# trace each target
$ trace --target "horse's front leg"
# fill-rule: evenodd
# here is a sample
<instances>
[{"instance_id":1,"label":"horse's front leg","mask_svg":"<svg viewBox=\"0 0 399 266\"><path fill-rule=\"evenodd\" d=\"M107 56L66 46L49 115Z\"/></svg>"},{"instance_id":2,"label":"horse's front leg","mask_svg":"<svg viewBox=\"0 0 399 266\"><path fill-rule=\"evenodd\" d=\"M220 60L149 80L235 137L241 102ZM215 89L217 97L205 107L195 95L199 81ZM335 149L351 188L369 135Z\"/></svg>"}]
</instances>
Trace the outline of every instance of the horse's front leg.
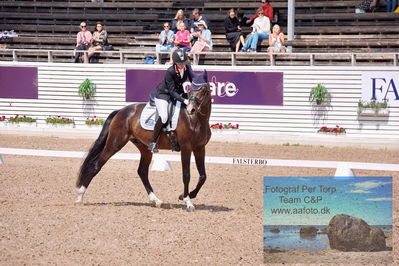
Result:
<instances>
[{"instance_id":1,"label":"horse's front leg","mask_svg":"<svg viewBox=\"0 0 399 266\"><path fill-rule=\"evenodd\" d=\"M206 175L205 166L205 147L202 147L200 150L194 151L195 160L198 172L199 172L199 179L197 185L195 189L189 193L190 198L192 199L196 197L201 188L205 182L207 177Z\"/></svg>"},{"instance_id":2,"label":"horse's front leg","mask_svg":"<svg viewBox=\"0 0 399 266\"><path fill-rule=\"evenodd\" d=\"M187 208L187 211L194 211L195 207L191 201L189 194L190 171L191 150L186 148L182 147L181 153L181 157L183 176L184 191L183 193L179 198L183 200L186 204Z\"/></svg>"}]
</instances>

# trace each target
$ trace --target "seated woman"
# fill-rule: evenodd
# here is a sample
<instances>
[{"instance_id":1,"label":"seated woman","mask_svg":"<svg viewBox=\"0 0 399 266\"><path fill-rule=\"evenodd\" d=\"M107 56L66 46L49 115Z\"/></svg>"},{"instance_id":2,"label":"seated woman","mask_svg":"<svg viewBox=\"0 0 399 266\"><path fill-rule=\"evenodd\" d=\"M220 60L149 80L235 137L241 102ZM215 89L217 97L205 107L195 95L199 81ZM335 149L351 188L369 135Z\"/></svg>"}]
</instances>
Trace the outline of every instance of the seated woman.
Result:
<instances>
[{"instance_id":1,"label":"seated woman","mask_svg":"<svg viewBox=\"0 0 399 266\"><path fill-rule=\"evenodd\" d=\"M104 46L107 45L107 33L103 28L103 26L101 22L96 22L96 25L95 30L93 34L92 43L91 47L89 49L88 56L89 60L94 55L95 51L99 51L103 50Z\"/></svg>"},{"instance_id":2,"label":"seated woman","mask_svg":"<svg viewBox=\"0 0 399 266\"><path fill-rule=\"evenodd\" d=\"M284 39L284 34L282 33L279 25L275 24L272 29L272 33L273 34L269 35L269 43L268 52L274 53L281 52L285 52L286 50L284 44L285 40Z\"/></svg>"},{"instance_id":3,"label":"seated woman","mask_svg":"<svg viewBox=\"0 0 399 266\"><path fill-rule=\"evenodd\" d=\"M209 30L205 21L201 20L195 23L195 24L199 29L198 33L197 31L191 34L199 39L194 43L194 44L190 51L189 55L190 57L192 53L196 53L204 51L208 51L212 50L213 44L211 35L211 31Z\"/></svg>"},{"instance_id":4,"label":"seated woman","mask_svg":"<svg viewBox=\"0 0 399 266\"><path fill-rule=\"evenodd\" d=\"M252 33L248 36L246 41L242 49L242 51L256 52L258 44L258 41L262 41L263 40L268 39L270 32L270 22L269 18L263 15L263 9L259 8L257 12L258 16L255 20L253 26L252 24L253 29Z\"/></svg>"},{"instance_id":5,"label":"seated woman","mask_svg":"<svg viewBox=\"0 0 399 266\"><path fill-rule=\"evenodd\" d=\"M177 26L179 29L179 31L175 34L174 45L175 45L171 50L172 54L173 54L174 51L178 49L182 49L185 53L191 50L191 37L190 33L186 28L185 24L182 22L178 22ZM171 57L170 63L172 64L172 56Z\"/></svg>"},{"instance_id":6,"label":"seated woman","mask_svg":"<svg viewBox=\"0 0 399 266\"><path fill-rule=\"evenodd\" d=\"M178 22L183 22L185 25L186 29L188 29L190 24L190 23L189 19L185 17L184 12L181 8L180 10L178 10L176 14L174 19L172 21L171 29L174 33L178 33L176 32L179 31L178 26L177 27Z\"/></svg>"},{"instance_id":7,"label":"seated woman","mask_svg":"<svg viewBox=\"0 0 399 266\"><path fill-rule=\"evenodd\" d=\"M168 52L173 48L174 44L174 33L170 28L170 24L169 22L165 22L163 25L164 30L162 31L161 32L158 37L159 38L159 42L156 46L156 52Z\"/></svg>"},{"instance_id":8,"label":"seated woman","mask_svg":"<svg viewBox=\"0 0 399 266\"><path fill-rule=\"evenodd\" d=\"M88 50L90 45L92 41L92 36L91 32L87 30L87 25L85 22L81 22L80 25L81 30L82 31L78 32L76 42L76 50ZM77 63L83 62L84 60L84 54L81 52L76 52L75 54L75 58L74 62Z\"/></svg>"},{"instance_id":9,"label":"seated woman","mask_svg":"<svg viewBox=\"0 0 399 266\"><path fill-rule=\"evenodd\" d=\"M230 44L230 47L232 51L238 52L240 48L240 45L244 45L245 41L244 40L244 35L240 26L240 22L237 17L237 13L236 13L235 9L230 9L228 12L228 17L225 19L224 24L225 29L226 33L226 38Z\"/></svg>"}]
</instances>

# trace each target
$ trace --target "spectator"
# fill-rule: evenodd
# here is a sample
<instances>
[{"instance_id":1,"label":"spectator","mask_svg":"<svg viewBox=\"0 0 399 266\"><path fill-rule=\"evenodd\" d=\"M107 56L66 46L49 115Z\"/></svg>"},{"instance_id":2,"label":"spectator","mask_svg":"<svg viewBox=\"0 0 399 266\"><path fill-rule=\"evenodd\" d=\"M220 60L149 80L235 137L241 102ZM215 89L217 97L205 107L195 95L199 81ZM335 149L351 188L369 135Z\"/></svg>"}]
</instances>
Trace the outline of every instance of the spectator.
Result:
<instances>
[{"instance_id":1,"label":"spectator","mask_svg":"<svg viewBox=\"0 0 399 266\"><path fill-rule=\"evenodd\" d=\"M181 21L177 23L177 27L179 28L179 31L175 34L174 43L175 46L171 49L172 54L173 54L174 51L180 48L181 49L186 53L187 52L191 50L191 39L190 32L187 30L186 29L184 22ZM172 56L171 57L171 64L173 63L172 60Z\"/></svg>"},{"instance_id":2,"label":"spectator","mask_svg":"<svg viewBox=\"0 0 399 266\"><path fill-rule=\"evenodd\" d=\"M378 2L378 0L362 0L357 6L355 10L355 13L364 13L368 10L373 11L375 10Z\"/></svg>"},{"instance_id":3,"label":"spectator","mask_svg":"<svg viewBox=\"0 0 399 266\"><path fill-rule=\"evenodd\" d=\"M171 30L175 33L179 30L177 26L177 23L181 21L182 22L184 22L186 29L188 29L190 25L190 23L189 19L185 17L184 12L181 8L180 10L178 10L176 14L174 19L172 21Z\"/></svg>"},{"instance_id":4,"label":"spectator","mask_svg":"<svg viewBox=\"0 0 399 266\"><path fill-rule=\"evenodd\" d=\"M156 52L168 52L173 48L174 44L174 32L169 28L171 27L169 22L165 22L163 25L164 30L162 30L158 37L159 38L159 42L156 46Z\"/></svg>"},{"instance_id":5,"label":"spectator","mask_svg":"<svg viewBox=\"0 0 399 266\"><path fill-rule=\"evenodd\" d=\"M212 50L213 43L212 41L211 32L208 28L206 22L202 20L198 21L200 22L196 22L196 26L198 27L200 31L195 34L198 39L194 44L190 51L190 57L192 53L196 53L204 51L208 51Z\"/></svg>"},{"instance_id":6,"label":"spectator","mask_svg":"<svg viewBox=\"0 0 399 266\"><path fill-rule=\"evenodd\" d=\"M80 25L81 30L77 35L76 50L88 50L90 45L92 41L92 34L87 29L87 25L85 22L81 22ZM76 52L75 55L75 63L84 62L84 53L80 52Z\"/></svg>"},{"instance_id":7,"label":"spectator","mask_svg":"<svg viewBox=\"0 0 399 266\"><path fill-rule=\"evenodd\" d=\"M205 22L209 29L210 27L209 20L205 17L201 15L200 11L198 8L194 8L192 12L193 19L191 20L190 31L193 37L193 41L195 41L197 40L197 36L194 33L199 31L199 29L196 25L196 22L202 21L201 20Z\"/></svg>"},{"instance_id":8,"label":"spectator","mask_svg":"<svg viewBox=\"0 0 399 266\"><path fill-rule=\"evenodd\" d=\"M282 33L279 25L275 24L272 29L272 33L273 34L269 35L269 46L268 51L272 53L281 52L285 52L284 39L284 34Z\"/></svg>"},{"instance_id":9,"label":"spectator","mask_svg":"<svg viewBox=\"0 0 399 266\"><path fill-rule=\"evenodd\" d=\"M245 41L244 39L244 35L240 26L240 23L237 17L237 13L236 13L235 9L230 9L228 12L228 17L225 19L224 24L225 29L226 33L226 39L229 41L231 50L237 52L238 52L240 48L240 44L244 45Z\"/></svg>"},{"instance_id":10,"label":"spectator","mask_svg":"<svg viewBox=\"0 0 399 266\"><path fill-rule=\"evenodd\" d=\"M263 10L262 8L258 8L258 16L255 20L253 26L252 24L253 29L252 33L248 36L246 41L242 49L242 51L256 52L257 48L258 42L263 40L268 39L270 32L270 22L269 18L263 15Z\"/></svg>"},{"instance_id":11,"label":"spectator","mask_svg":"<svg viewBox=\"0 0 399 266\"><path fill-rule=\"evenodd\" d=\"M398 3L397 0L386 0L386 6L387 4L386 8L387 12L394 12L396 8Z\"/></svg>"},{"instance_id":12,"label":"spectator","mask_svg":"<svg viewBox=\"0 0 399 266\"><path fill-rule=\"evenodd\" d=\"M273 8L270 4L268 0L262 0L261 3L262 3L259 8L261 8L263 11L264 16L268 17L270 21L270 22L274 20L274 13ZM256 14L248 20L247 19L246 24L251 24L258 16L258 11L257 14Z\"/></svg>"},{"instance_id":13,"label":"spectator","mask_svg":"<svg viewBox=\"0 0 399 266\"><path fill-rule=\"evenodd\" d=\"M107 37L108 39L108 36L106 30L104 30L104 28L101 22L96 22L96 26L92 36L92 43L88 53L88 58L90 61L90 58L94 55L94 51L100 51L104 49L104 46L106 46L108 42Z\"/></svg>"}]
</instances>

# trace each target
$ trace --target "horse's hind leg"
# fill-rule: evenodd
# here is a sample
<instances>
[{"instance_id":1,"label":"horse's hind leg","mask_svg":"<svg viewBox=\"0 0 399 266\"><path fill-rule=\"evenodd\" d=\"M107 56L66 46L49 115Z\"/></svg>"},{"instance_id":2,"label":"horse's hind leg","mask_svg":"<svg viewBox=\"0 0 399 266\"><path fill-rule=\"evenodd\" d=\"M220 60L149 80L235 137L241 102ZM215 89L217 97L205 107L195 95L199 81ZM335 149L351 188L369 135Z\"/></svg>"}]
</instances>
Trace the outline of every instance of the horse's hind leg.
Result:
<instances>
[{"instance_id":1,"label":"horse's hind leg","mask_svg":"<svg viewBox=\"0 0 399 266\"><path fill-rule=\"evenodd\" d=\"M141 153L141 157L139 165L138 171L137 171L147 192L150 202L154 203L156 207L161 207L162 203L162 202L155 194L149 181L148 172L149 174L149 166L151 162L153 153L147 149L147 146L140 142L133 142L137 147Z\"/></svg>"},{"instance_id":2,"label":"horse's hind leg","mask_svg":"<svg viewBox=\"0 0 399 266\"><path fill-rule=\"evenodd\" d=\"M98 155L94 155L92 160L87 161L86 159L82 167L84 175L84 178L81 183L78 192L78 196L75 202L80 204L83 200L83 196L92 180L99 172L102 168L105 163L116 153L124 147L128 141L128 137L127 134L123 134L112 132L110 131L103 149Z\"/></svg>"}]
</instances>

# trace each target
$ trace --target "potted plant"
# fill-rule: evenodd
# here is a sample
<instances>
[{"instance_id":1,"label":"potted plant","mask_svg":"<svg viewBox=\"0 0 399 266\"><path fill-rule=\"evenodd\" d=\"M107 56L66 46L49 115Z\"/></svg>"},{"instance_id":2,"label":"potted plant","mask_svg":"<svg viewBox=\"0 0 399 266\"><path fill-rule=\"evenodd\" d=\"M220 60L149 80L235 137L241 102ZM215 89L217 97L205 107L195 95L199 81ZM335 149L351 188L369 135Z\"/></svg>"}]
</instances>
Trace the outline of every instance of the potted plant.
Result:
<instances>
[{"instance_id":1,"label":"potted plant","mask_svg":"<svg viewBox=\"0 0 399 266\"><path fill-rule=\"evenodd\" d=\"M91 117L88 117L85 122L86 125L93 126L103 126L105 122L105 120L103 119L99 119L95 116Z\"/></svg>"},{"instance_id":2,"label":"potted plant","mask_svg":"<svg viewBox=\"0 0 399 266\"><path fill-rule=\"evenodd\" d=\"M17 114L13 117L12 115L9 119L8 117L8 122L19 127L22 126L33 127L37 126L37 120L31 117L27 117L26 115L19 116L21 115Z\"/></svg>"},{"instance_id":3,"label":"potted plant","mask_svg":"<svg viewBox=\"0 0 399 266\"><path fill-rule=\"evenodd\" d=\"M385 116L389 115L389 109L388 102L385 100L381 102L375 101L377 100L373 100L370 102L362 102L360 99L358 103L358 108L357 112L359 116Z\"/></svg>"},{"instance_id":4,"label":"potted plant","mask_svg":"<svg viewBox=\"0 0 399 266\"><path fill-rule=\"evenodd\" d=\"M86 79L80 84L79 89L79 96L80 96L85 100L87 100L94 96L96 92L96 84L95 84L88 79Z\"/></svg>"},{"instance_id":5,"label":"potted plant","mask_svg":"<svg viewBox=\"0 0 399 266\"><path fill-rule=\"evenodd\" d=\"M65 127L66 125L70 127L74 127L75 125L75 123L73 119L66 118L61 116L51 116L47 117L46 120L45 120L47 124L56 127Z\"/></svg>"},{"instance_id":6,"label":"potted plant","mask_svg":"<svg viewBox=\"0 0 399 266\"><path fill-rule=\"evenodd\" d=\"M330 94L325 86L319 83L319 84L311 89L309 97L309 101L312 102L316 102L317 105L321 105L323 103L329 103L331 99L331 95Z\"/></svg>"}]
</instances>

